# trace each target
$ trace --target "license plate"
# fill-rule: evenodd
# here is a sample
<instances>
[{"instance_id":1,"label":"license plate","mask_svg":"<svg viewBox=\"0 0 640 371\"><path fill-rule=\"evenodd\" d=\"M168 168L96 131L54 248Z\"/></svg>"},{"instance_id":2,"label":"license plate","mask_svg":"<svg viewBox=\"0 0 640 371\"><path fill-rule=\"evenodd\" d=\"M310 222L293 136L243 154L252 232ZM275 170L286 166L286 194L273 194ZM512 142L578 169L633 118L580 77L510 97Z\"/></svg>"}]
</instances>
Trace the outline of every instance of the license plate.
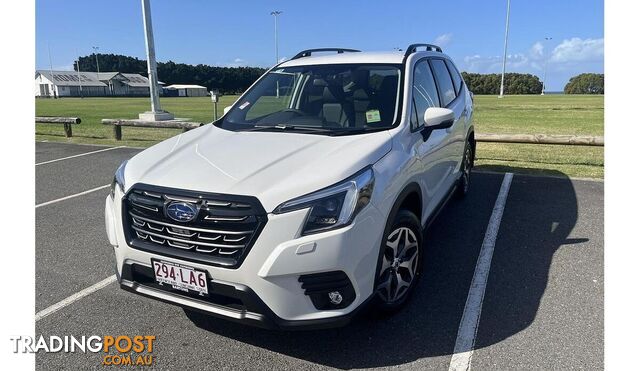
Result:
<instances>
[{"instance_id":1,"label":"license plate","mask_svg":"<svg viewBox=\"0 0 640 371\"><path fill-rule=\"evenodd\" d=\"M170 285L172 288L187 292L192 291L198 292L201 295L208 294L207 279L206 273L185 265L156 260L152 260L153 267L154 271L155 279L160 285Z\"/></svg>"}]
</instances>

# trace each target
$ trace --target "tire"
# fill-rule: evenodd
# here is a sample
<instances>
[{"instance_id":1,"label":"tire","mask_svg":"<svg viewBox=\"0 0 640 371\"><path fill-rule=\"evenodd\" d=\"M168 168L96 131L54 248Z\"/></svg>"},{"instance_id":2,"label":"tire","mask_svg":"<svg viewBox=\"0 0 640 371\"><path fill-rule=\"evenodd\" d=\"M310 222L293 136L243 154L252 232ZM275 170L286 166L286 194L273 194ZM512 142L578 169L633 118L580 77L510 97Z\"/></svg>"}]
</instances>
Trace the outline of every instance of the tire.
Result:
<instances>
[{"instance_id":1,"label":"tire","mask_svg":"<svg viewBox=\"0 0 640 371\"><path fill-rule=\"evenodd\" d=\"M401 208L394 217L390 227L386 229L382 243L376 276L372 305L375 311L385 313L393 313L399 310L406 304L417 284L422 268L422 258L424 254L422 229L419 219L411 212Z\"/></svg>"},{"instance_id":2,"label":"tire","mask_svg":"<svg viewBox=\"0 0 640 371\"><path fill-rule=\"evenodd\" d=\"M471 142L467 141L465 145L465 150L463 155L463 159L461 165L461 175L458 181L456 189L456 197L460 199L465 197L468 193L470 188L471 174L471 169L473 166L473 155L474 157L473 148Z\"/></svg>"}]
</instances>

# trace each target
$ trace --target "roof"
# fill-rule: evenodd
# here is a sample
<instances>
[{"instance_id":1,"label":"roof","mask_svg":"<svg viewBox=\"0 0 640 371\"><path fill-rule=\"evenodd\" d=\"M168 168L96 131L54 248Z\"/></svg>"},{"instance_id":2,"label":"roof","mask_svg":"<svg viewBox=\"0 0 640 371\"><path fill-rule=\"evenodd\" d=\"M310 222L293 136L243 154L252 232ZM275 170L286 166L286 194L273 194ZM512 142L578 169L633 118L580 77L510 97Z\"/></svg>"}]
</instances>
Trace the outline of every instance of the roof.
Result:
<instances>
[{"instance_id":1,"label":"roof","mask_svg":"<svg viewBox=\"0 0 640 371\"><path fill-rule=\"evenodd\" d=\"M166 89L172 89L170 90L177 89L207 89L206 87L198 85L178 84L174 84L166 87Z\"/></svg>"},{"instance_id":2,"label":"roof","mask_svg":"<svg viewBox=\"0 0 640 371\"><path fill-rule=\"evenodd\" d=\"M402 64L404 57L404 51L393 50L395 51L371 52L351 52L326 54L318 54L287 61L281 64L280 67L286 67L306 65L329 64L371 63L394 64ZM428 56L445 56L443 53L435 52L420 51L413 53Z\"/></svg>"},{"instance_id":3,"label":"roof","mask_svg":"<svg viewBox=\"0 0 640 371\"><path fill-rule=\"evenodd\" d=\"M56 85L61 86L90 86L105 87L107 85L97 79L96 73L92 72L61 71L37 70L36 73L36 78L39 74L42 75L51 81ZM51 74L51 73L53 73L53 78Z\"/></svg>"},{"instance_id":4,"label":"roof","mask_svg":"<svg viewBox=\"0 0 640 371\"><path fill-rule=\"evenodd\" d=\"M131 73L122 73L120 74L126 78L126 79L123 83L131 87L148 87L149 83L148 78L139 74Z\"/></svg>"},{"instance_id":5,"label":"roof","mask_svg":"<svg viewBox=\"0 0 640 371\"><path fill-rule=\"evenodd\" d=\"M96 73L97 76L100 81L108 81L115 78L117 76L121 74L118 72L99 72L101 73Z\"/></svg>"}]
</instances>

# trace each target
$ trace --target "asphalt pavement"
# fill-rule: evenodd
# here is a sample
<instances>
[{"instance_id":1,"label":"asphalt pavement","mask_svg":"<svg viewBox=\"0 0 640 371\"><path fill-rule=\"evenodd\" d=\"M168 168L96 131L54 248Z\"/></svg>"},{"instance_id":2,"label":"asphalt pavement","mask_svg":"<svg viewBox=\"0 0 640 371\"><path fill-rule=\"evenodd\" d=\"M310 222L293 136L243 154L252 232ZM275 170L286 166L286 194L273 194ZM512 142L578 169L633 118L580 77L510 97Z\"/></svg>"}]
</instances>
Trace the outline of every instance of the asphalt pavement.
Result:
<instances>
[{"instance_id":1,"label":"asphalt pavement","mask_svg":"<svg viewBox=\"0 0 640 371\"><path fill-rule=\"evenodd\" d=\"M472 176L472 190L466 199L451 201L426 232L425 270L415 294L406 308L390 318L364 313L346 327L322 331L292 332L269 331L215 319L203 329L194 325L180 308L125 292L114 282L36 321L36 335L156 335L154 367L160 369L192 368L197 369L359 369L366 368L449 369L477 260L503 178L502 174L474 172ZM572 180L560 173L553 177L514 175L497 237L470 367L476 369L603 369L603 251L603 181ZM36 312L41 312L114 274L114 258L104 230L104 202L109 187L82 193L110 183L117 165L141 150L130 148L118 148L37 142L36 147L36 204L36 219ZM102 368L100 355L92 353L37 353L36 360L37 369L85 369Z\"/></svg>"}]
</instances>

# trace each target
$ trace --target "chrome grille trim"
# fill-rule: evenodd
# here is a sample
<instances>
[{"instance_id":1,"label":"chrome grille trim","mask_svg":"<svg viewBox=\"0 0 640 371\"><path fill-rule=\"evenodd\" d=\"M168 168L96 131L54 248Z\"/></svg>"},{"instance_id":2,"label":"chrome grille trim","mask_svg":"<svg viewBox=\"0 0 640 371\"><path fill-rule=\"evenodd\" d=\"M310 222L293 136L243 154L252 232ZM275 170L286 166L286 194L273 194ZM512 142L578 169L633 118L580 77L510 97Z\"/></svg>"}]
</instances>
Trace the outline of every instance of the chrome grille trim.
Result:
<instances>
[{"instance_id":1,"label":"chrome grille trim","mask_svg":"<svg viewBox=\"0 0 640 371\"><path fill-rule=\"evenodd\" d=\"M176 189L138 183L133 185L123 198L122 216L125 235L130 247L155 254L206 264L234 269L241 264L262 231L268 219L267 213L256 197L243 195L233 195ZM188 221L176 221L173 209L168 213L167 205L177 202L191 203L197 211L194 217Z\"/></svg>"},{"instance_id":2,"label":"chrome grille trim","mask_svg":"<svg viewBox=\"0 0 640 371\"><path fill-rule=\"evenodd\" d=\"M146 222L149 222L165 226L172 227L180 229L187 229L192 231L208 233L216 234L220 234L239 235L245 234L245 235L253 233L253 231L234 231L214 229L206 229L193 227L186 225L181 225L168 223L146 218L130 212L129 213L133 218L137 218Z\"/></svg>"},{"instance_id":3,"label":"chrome grille trim","mask_svg":"<svg viewBox=\"0 0 640 371\"><path fill-rule=\"evenodd\" d=\"M199 241L181 239L146 230L135 226L131 226L135 231L149 235L150 239L155 242L160 244L164 244L164 242L157 242L152 238L167 240L189 244L208 247L216 247L232 249L239 249L244 248L244 245L228 245L207 243Z\"/></svg>"}]
</instances>

